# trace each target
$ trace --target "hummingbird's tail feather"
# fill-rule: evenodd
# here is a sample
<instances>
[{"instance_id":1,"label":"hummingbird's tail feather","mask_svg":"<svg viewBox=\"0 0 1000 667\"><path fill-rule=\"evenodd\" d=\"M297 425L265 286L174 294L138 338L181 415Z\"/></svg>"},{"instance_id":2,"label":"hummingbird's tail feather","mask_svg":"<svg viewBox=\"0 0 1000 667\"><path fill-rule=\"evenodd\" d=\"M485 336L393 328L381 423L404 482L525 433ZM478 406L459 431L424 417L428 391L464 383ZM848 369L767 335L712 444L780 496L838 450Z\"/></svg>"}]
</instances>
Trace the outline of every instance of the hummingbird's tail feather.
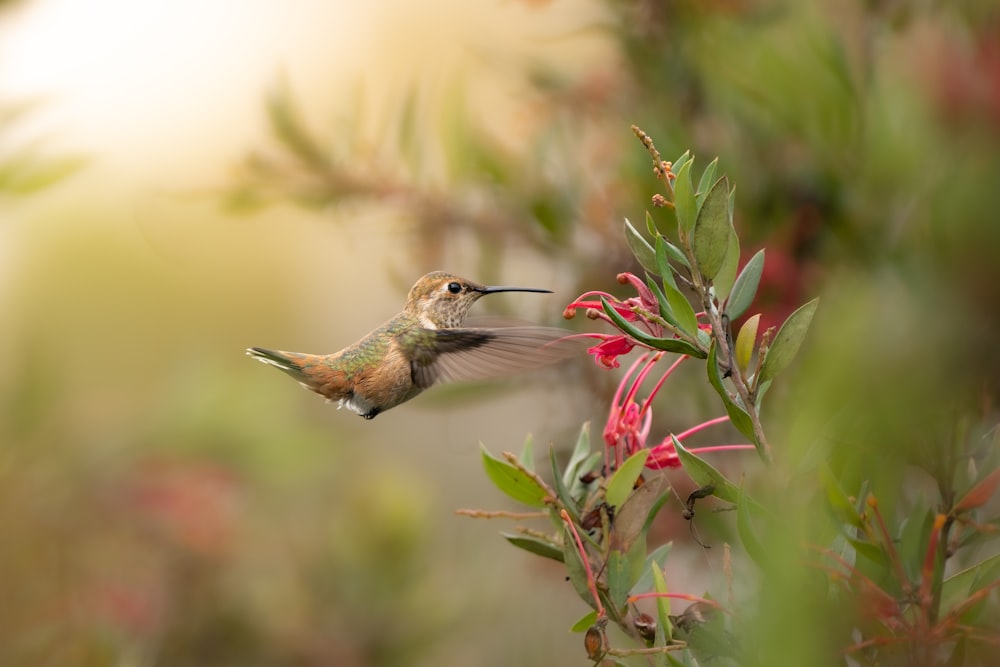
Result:
<instances>
[{"instance_id":1,"label":"hummingbird's tail feather","mask_svg":"<svg viewBox=\"0 0 1000 667\"><path fill-rule=\"evenodd\" d=\"M276 367L292 377L311 390L317 391L315 384L315 379L317 363L322 358L318 355L273 350L257 347L247 348L247 355L263 363Z\"/></svg>"},{"instance_id":2,"label":"hummingbird's tail feather","mask_svg":"<svg viewBox=\"0 0 1000 667\"><path fill-rule=\"evenodd\" d=\"M294 353L289 353L281 351L276 351L258 347L251 347L246 350L247 355L259 361L276 367L290 374L301 374L302 370L302 366L293 358L296 356L302 356Z\"/></svg>"},{"instance_id":3,"label":"hummingbird's tail feather","mask_svg":"<svg viewBox=\"0 0 1000 667\"><path fill-rule=\"evenodd\" d=\"M278 368L297 381L304 387L332 401L341 401L350 396L345 382L344 373L325 362L329 356L273 350L257 347L251 347L246 350L247 355L261 362Z\"/></svg>"}]
</instances>

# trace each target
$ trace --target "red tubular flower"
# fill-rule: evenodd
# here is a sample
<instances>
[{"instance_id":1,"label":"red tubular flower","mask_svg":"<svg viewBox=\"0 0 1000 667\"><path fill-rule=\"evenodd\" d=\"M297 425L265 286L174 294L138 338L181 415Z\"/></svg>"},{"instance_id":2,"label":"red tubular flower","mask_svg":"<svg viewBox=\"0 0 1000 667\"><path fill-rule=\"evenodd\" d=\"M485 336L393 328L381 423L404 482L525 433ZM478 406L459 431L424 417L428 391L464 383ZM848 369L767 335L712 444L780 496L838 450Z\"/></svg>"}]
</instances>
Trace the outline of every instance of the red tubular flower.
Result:
<instances>
[{"instance_id":1,"label":"red tubular flower","mask_svg":"<svg viewBox=\"0 0 1000 667\"><path fill-rule=\"evenodd\" d=\"M650 469L659 470L665 468L678 468L682 466L671 438L668 438L658 446L652 448L646 462L645 467Z\"/></svg>"},{"instance_id":2,"label":"red tubular flower","mask_svg":"<svg viewBox=\"0 0 1000 667\"><path fill-rule=\"evenodd\" d=\"M595 291L586 292L569 304L564 311L564 318L571 319L579 308L586 308L587 316L593 319L602 319L614 325L606 313L600 300L602 298L626 321L636 323L654 336L663 337L665 328L658 322L659 304L655 295L641 279L630 273L621 273L616 277L621 284L632 284L639 296L622 300L605 292ZM632 339L633 346L642 344Z\"/></svg>"},{"instance_id":3,"label":"red tubular flower","mask_svg":"<svg viewBox=\"0 0 1000 667\"><path fill-rule=\"evenodd\" d=\"M603 342L588 349L587 352L593 355L597 364L602 365L607 368L618 368L620 365L617 359L618 356L629 353L634 347L636 343L632 340L623 335L608 336L604 338Z\"/></svg>"},{"instance_id":4,"label":"red tubular flower","mask_svg":"<svg viewBox=\"0 0 1000 667\"><path fill-rule=\"evenodd\" d=\"M567 306L563 313L564 319L570 319L574 317L578 308L586 309L587 316L593 319L599 318L611 322L610 318L605 314L601 301L586 298L590 297L603 297L616 311L620 315L628 321L637 321L638 315L632 310L628 301L623 302L608 293L592 291L583 294Z\"/></svg>"},{"instance_id":5,"label":"red tubular flower","mask_svg":"<svg viewBox=\"0 0 1000 667\"><path fill-rule=\"evenodd\" d=\"M625 272L617 275L617 279L620 284L631 284L636 290L639 296L639 302L644 309L652 313L658 312L659 308L659 303L653 293L643 281L632 273Z\"/></svg>"},{"instance_id":6,"label":"red tubular flower","mask_svg":"<svg viewBox=\"0 0 1000 667\"><path fill-rule=\"evenodd\" d=\"M661 444L651 448L645 467L650 469L677 468L681 467L681 463L672 439L669 435ZM728 444L689 449L692 453L701 454L722 451L747 450L755 450L754 444Z\"/></svg>"},{"instance_id":7,"label":"red tubular flower","mask_svg":"<svg viewBox=\"0 0 1000 667\"><path fill-rule=\"evenodd\" d=\"M667 378L687 356L683 354L664 372L648 395L643 399L637 398L641 385L663 355L662 351L645 352L636 360L624 375L613 397L604 431L606 469L610 471L621 465L625 458L644 448L652 426L652 401ZM594 291L586 292L569 304L564 312L564 317L571 319L579 308L586 308L588 317L614 323L603 308L605 302L623 319L648 332L651 336L662 338L666 331L663 320L659 317L660 305L654 292L635 274L624 272L617 275L618 283L630 284L638 295L622 300L604 292ZM637 340L625 331L615 334L589 333L578 334L574 337L594 338L601 342L587 349L597 364L608 369L620 368L618 357L630 353L636 346L652 350L648 345ZM669 437L651 450L645 467L653 469L682 466L672 441ZM729 419L721 417L703 423L678 435L679 440L704 428ZM753 445L724 445L700 449L696 451L718 451L730 449L752 449ZM701 323L698 328L709 330L709 324Z\"/></svg>"}]
</instances>

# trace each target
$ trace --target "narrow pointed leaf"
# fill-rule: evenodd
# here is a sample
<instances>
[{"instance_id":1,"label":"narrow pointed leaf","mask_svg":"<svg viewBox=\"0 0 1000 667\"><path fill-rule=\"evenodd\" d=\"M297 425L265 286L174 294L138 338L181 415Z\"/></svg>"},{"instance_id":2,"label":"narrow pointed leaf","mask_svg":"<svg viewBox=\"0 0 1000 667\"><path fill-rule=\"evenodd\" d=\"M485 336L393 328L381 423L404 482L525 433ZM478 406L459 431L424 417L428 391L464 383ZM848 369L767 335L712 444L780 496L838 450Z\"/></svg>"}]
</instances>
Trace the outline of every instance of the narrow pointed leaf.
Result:
<instances>
[{"instance_id":1,"label":"narrow pointed leaf","mask_svg":"<svg viewBox=\"0 0 1000 667\"><path fill-rule=\"evenodd\" d=\"M578 595L590 605L594 605L593 598L589 589L586 570L577 547L575 539L568 526L563 524L563 554L566 572Z\"/></svg>"},{"instance_id":2,"label":"narrow pointed leaf","mask_svg":"<svg viewBox=\"0 0 1000 667\"><path fill-rule=\"evenodd\" d=\"M676 176L674 184L674 195L675 211L678 219L679 237L682 242L686 239L690 239L696 223L698 214L698 208L692 181L691 171L694 161L688 160L675 172Z\"/></svg>"},{"instance_id":3,"label":"narrow pointed leaf","mask_svg":"<svg viewBox=\"0 0 1000 667\"><path fill-rule=\"evenodd\" d=\"M608 504L617 508L621 507L633 490L635 483L642 471L650 452L649 449L644 448L629 457L608 481L606 490L605 499Z\"/></svg>"},{"instance_id":4,"label":"narrow pointed leaf","mask_svg":"<svg viewBox=\"0 0 1000 667\"><path fill-rule=\"evenodd\" d=\"M787 367L795 357L807 332L813 316L818 305L818 299L814 299L800 307L787 318L776 335L766 354L761 368L759 382L771 379Z\"/></svg>"},{"instance_id":5,"label":"narrow pointed leaf","mask_svg":"<svg viewBox=\"0 0 1000 667\"><path fill-rule=\"evenodd\" d=\"M713 287L715 291L715 297L720 302L725 301L731 293L737 273L738 266L740 255L740 245L738 237L734 232L729 235L728 248L723 263L713 281Z\"/></svg>"},{"instance_id":6,"label":"narrow pointed leaf","mask_svg":"<svg viewBox=\"0 0 1000 667\"><path fill-rule=\"evenodd\" d=\"M734 350L736 361L742 373L746 373L752 358L758 330L761 315L758 313L748 319L740 329L735 342Z\"/></svg>"},{"instance_id":7,"label":"narrow pointed leaf","mask_svg":"<svg viewBox=\"0 0 1000 667\"><path fill-rule=\"evenodd\" d=\"M487 475L499 489L511 498L526 505L534 507L541 507L545 505L544 500L547 495L546 490L533 479L520 470L506 462L492 456L485 447L481 445L483 465Z\"/></svg>"},{"instance_id":8,"label":"narrow pointed leaf","mask_svg":"<svg viewBox=\"0 0 1000 667\"><path fill-rule=\"evenodd\" d=\"M667 242L665 238L661 236L657 236L654 240L654 253L657 264L657 270L654 274L661 276L666 284L668 282L676 288L676 281L673 275L673 270L669 262L670 255L667 249Z\"/></svg>"},{"instance_id":9,"label":"narrow pointed leaf","mask_svg":"<svg viewBox=\"0 0 1000 667\"><path fill-rule=\"evenodd\" d=\"M671 270L667 267L664 271L663 280L664 293L667 299L670 309L673 314L678 327L686 334L694 336L697 329L697 319L695 311L688 300L678 289ZM662 267L668 264L667 259L667 242L659 236L656 241L656 256L658 264Z\"/></svg>"},{"instance_id":10,"label":"narrow pointed leaf","mask_svg":"<svg viewBox=\"0 0 1000 667\"><path fill-rule=\"evenodd\" d=\"M658 308L660 317L664 319L669 324L680 329L680 327L665 295L659 284L649 276L647 276L647 285L657 300L659 308Z\"/></svg>"},{"instance_id":11,"label":"narrow pointed leaf","mask_svg":"<svg viewBox=\"0 0 1000 667\"><path fill-rule=\"evenodd\" d=\"M692 238L692 249L697 265L698 271L709 280L713 279L718 275L729 247L729 238L733 231L729 219L728 201L729 193L728 180L723 176L709 191L697 215Z\"/></svg>"},{"instance_id":12,"label":"narrow pointed leaf","mask_svg":"<svg viewBox=\"0 0 1000 667\"><path fill-rule=\"evenodd\" d=\"M709 350L706 368L709 377L710 383L722 399L724 406L732 424L744 435L757 445L759 450L759 445L756 441L752 421L746 410L737 404L731 397L723 384L716 357L716 348L714 340Z\"/></svg>"},{"instance_id":13,"label":"narrow pointed leaf","mask_svg":"<svg viewBox=\"0 0 1000 667\"><path fill-rule=\"evenodd\" d=\"M629 336L642 343L656 349L683 354L687 354L699 358L704 358L705 353L698 348L684 340L673 338L659 338L651 335L639 329L634 325L626 320L615 310L605 298L601 297L602 304L605 312L616 326Z\"/></svg>"},{"instance_id":14,"label":"narrow pointed leaf","mask_svg":"<svg viewBox=\"0 0 1000 667\"><path fill-rule=\"evenodd\" d=\"M654 564L651 569L652 578L655 592L659 593L663 597L657 597L656 602L658 622L658 629L662 629L664 644L672 642L672 624L670 618L670 600L665 596L668 592L662 569L658 566Z\"/></svg>"},{"instance_id":15,"label":"narrow pointed leaf","mask_svg":"<svg viewBox=\"0 0 1000 667\"><path fill-rule=\"evenodd\" d=\"M980 588L1000 578L1000 552L987 557L975 564L945 578L942 585L941 610L948 611L963 602Z\"/></svg>"},{"instance_id":16,"label":"narrow pointed leaf","mask_svg":"<svg viewBox=\"0 0 1000 667\"><path fill-rule=\"evenodd\" d=\"M845 538L855 550L858 555L877 565L883 569L888 570L889 566L889 561L885 552L881 547L874 545L869 542L850 537Z\"/></svg>"},{"instance_id":17,"label":"narrow pointed leaf","mask_svg":"<svg viewBox=\"0 0 1000 667\"><path fill-rule=\"evenodd\" d=\"M650 212L647 209L645 216L647 230L650 236L655 239L660 233Z\"/></svg>"},{"instance_id":18,"label":"narrow pointed leaf","mask_svg":"<svg viewBox=\"0 0 1000 667\"><path fill-rule=\"evenodd\" d=\"M570 496L577 502L586 495L587 487L580 479L583 473L590 471L594 471L603 457L603 452L598 451L590 454L578 468L579 473L573 478L572 482L569 486L570 490Z\"/></svg>"},{"instance_id":19,"label":"narrow pointed leaf","mask_svg":"<svg viewBox=\"0 0 1000 667\"><path fill-rule=\"evenodd\" d=\"M613 607L618 614L624 609L631 584L630 580L629 565L626 554L617 550L612 550L608 557L606 572L606 579L609 597Z\"/></svg>"},{"instance_id":20,"label":"narrow pointed leaf","mask_svg":"<svg viewBox=\"0 0 1000 667\"><path fill-rule=\"evenodd\" d=\"M737 503L737 530L742 544L747 553L760 568L765 568L770 560L765 549L759 539L753 525L750 510L752 503L748 502L742 488L740 488Z\"/></svg>"},{"instance_id":21,"label":"narrow pointed leaf","mask_svg":"<svg viewBox=\"0 0 1000 667\"><path fill-rule=\"evenodd\" d=\"M832 471L828 468L823 468L822 477L826 490L828 505L838 520L859 529L863 527L863 521L856 507L850 500Z\"/></svg>"},{"instance_id":22,"label":"narrow pointed leaf","mask_svg":"<svg viewBox=\"0 0 1000 667\"><path fill-rule=\"evenodd\" d=\"M675 175L679 173L679 171L685 164L693 159L689 151L685 151L683 154L671 163L671 170Z\"/></svg>"},{"instance_id":23,"label":"narrow pointed leaf","mask_svg":"<svg viewBox=\"0 0 1000 667\"><path fill-rule=\"evenodd\" d=\"M661 500L668 495L667 489L669 485L665 475L661 473L646 478L645 483L633 488L630 494L621 506L616 508L609 541L610 549L631 553L642 543L641 550L645 553L645 536L648 531L650 514L662 505Z\"/></svg>"},{"instance_id":24,"label":"narrow pointed leaf","mask_svg":"<svg viewBox=\"0 0 1000 667\"><path fill-rule=\"evenodd\" d=\"M680 249L662 236L657 236L655 242L654 250L656 254L657 275L663 278L663 284L672 286L677 290L677 280L674 276L674 269L670 264L670 260L678 261L677 258L678 253L683 258ZM687 261L685 261L683 266L687 266Z\"/></svg>"},{"instance_id":25,"label":"narrow pointed leaf","mask_svg":"<svg viewBox=\"0 0 1000 667\"><path fill-rule=\"evenodd\" d=\"M683 251L664 237L662 237L665 247L666 253L669 259L686 268L690 268L690 263Z\"/></svg>"},{"instance_id":26,"label":"narrow pointed leaf","mask_svg":"<svg viewBox=\"0 0 1000 667\"><path fill-rule=\"evenodd\" d=\"M740 493L739 489L711 464L684 448L682 444L675 437L671 436L680 461L685 471L695 483L702 487L714 485L713 495L728 502L738 503Z\"/></svg>"},{"instance_id":27,"label":"narrow pointed leaf","mask_svg":"<svg viewBox=\"0 0 1000 667\"><path fill-rule=\"evenodd\" d=\"M705 169L700 179L697 191L699 199L699 204L701 204L710 188L715 181L715 176L718 165L718 156L709 163L709 164Z\"/></svg>"},{"instance_id":28,"label":"narrow pointed leaf","mask_svg":"<svg viewBox=\"0 0 1000 667\"><path fill-rule=\"evenodd\" d=\"M652 591L654 586L653 575L653 568L662 570L665 567L666 561L672 547L672 542L668 542L658 547L646 557L645 564L642 574L633 586L630 594L635 595Z\"/></svg>"},{"instance_id":29,"label":"narrow pointed leaf","mask_svg":"<svg viewBox=\"0 0 1000 667\"><path fill-rule=\"evenodd\" d=\"M635 228L627 218L624 225L626 241L632 253L641 266L647 271L651 273L658 274L658 267L655 258L655 253L653 248L650 244Z\"/></svg>"},{"instance_id":30,"label":"narrow pointed leaf","mask_svg":"<svg viewBox=\"0 0 1000 667\"><path fill-rule=\"evenodd\" d=\"M533 437L529 434L526 438L522 451L518 458L519 461L524 468L531 471L534 471L534 456Z\"/></svg>"},{"instance_id":31,"label":"narrow pointed leaf","mask_svg":"<svg viewBox=\"0 0 1000 667\"><path fill-rule=\"evenodd\" d=\"M597 622L597 611L595 610L587 614L573 625L570 630L572 633L583 633Z\"/></svg>"},{"instance_id":32,"label":"narrow pointed leaf","mask_svg":"<svg viewBox=\"0 0 1000 667\"><path fill-rule=\"evenodd\" d=\"M577 506L572 497L567 486L564 482L563 476L559 474L558 464L554 445L550 445L549 452L549 457L556 494L559 500L570 515L571 519L576 523L580 523L580 516Z\"/></svg>"},{"instance_id":33,"label":"narrow pointed leaf","mask_svg":"<svg viewBox=\"0 0 1000 667\"><path fill-rule=\"evenodd\" d=\"M508 542L517 547L529 552L543 557L561 562L564 562L564 554L561 548L549 542L533 537L521 534L501 532L501 534Z\"/></svg>"},{"instance_id":34,"label":"narrow pointed leaf","mask_svg":"<svg viewBox=\"0 0 1000 667\"><path fill-rule=\"evenodd\" d=\"M731 320L735 320L741 316L748 310L756 295L765 261L765 252L762 248L749 260L737 278L727 301L725 311Z\"/></svg>"},{"instance_id":35,"label":"narrow pointed leaf","mask_svg":"<svg viewBox=\"0 0 1000 667\"><path fill-rule=\"evenodd\" d=\"M578 473L580 466L587 458L590 452L590 422L585 422L581 428L574 450L567 464L562 477L563 484L568 487L571 487L574 480L579 476Z\"/></svg>"}]
</instances>

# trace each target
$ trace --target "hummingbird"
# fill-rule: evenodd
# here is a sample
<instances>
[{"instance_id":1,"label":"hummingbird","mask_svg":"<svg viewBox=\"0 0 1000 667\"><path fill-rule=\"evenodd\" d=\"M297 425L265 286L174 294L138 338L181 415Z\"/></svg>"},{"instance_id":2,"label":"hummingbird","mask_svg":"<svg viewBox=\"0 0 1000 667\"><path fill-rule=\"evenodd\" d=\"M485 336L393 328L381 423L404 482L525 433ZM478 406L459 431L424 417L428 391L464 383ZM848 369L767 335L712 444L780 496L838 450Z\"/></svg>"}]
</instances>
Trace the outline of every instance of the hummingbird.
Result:
<instances>
[{"instance_id":1,"label":"hummingbird","mask_svg":"<svg viewBox=\"0 0 1000 667\"><path fill-rule=\"evenodd\" d=\"M421 277L411 288L402 311L355 343L335 353L323 355L270 350L258 347L247 348L248 356L280 369L308 389L370 420L379 414L413 398L438 381L464 381L498 376L513 371L533 368L566 357L574 346L565 338L570 332L561 329L535 326L484 327L463 327L466 317L473 304L484 295L505 292L552 293L546 289L503 286L485 286L442 271L435 271Z\"/></svg>"}]
</instances>

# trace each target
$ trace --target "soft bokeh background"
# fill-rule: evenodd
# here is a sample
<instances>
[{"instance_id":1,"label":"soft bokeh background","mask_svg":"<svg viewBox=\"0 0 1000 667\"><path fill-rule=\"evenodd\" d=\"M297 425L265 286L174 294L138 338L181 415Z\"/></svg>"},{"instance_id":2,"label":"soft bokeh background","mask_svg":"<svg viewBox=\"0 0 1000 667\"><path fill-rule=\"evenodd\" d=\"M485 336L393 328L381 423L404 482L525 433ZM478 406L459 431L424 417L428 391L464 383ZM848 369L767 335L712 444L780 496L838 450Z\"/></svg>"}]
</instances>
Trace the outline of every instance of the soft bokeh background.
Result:
<instances>
[{"instance_id":1,"label":"soft bokeh background","mask_svg":"<svg viewBox=\"0 0 1000 667\"><path fill-rule=\"evenodd\" d=\"M554 296L508 295L482 306L552 324L579 290L614 287L613 274L632 267L620 231L623 216L641 222L653 186L647 157L628 129L633 121L652 134L666 157L690 148L703 159L716 155L736 186L744 250L768 246L763 307L773 322L815 293L825 299L788 399L772 398L774 430L790 440L790 462L827 458L858 476L881 474L888 493L899 487L905 469L958 414L977 424L995 421L1000 230L993 201L1000 174L1000 19L992 3L636 2L603 1L409 2L25 0L0 4L0 489L0 663L14 665L582 665L580 639L564 630L585 611L558 573L496 537L500 525L453 517L456 506L505 506L480 471L477 442L516 451L527 433L566 446L582 420L599 419L613 379L588 362L497 388L438 389L369 423L334 409L241 354L249 344L319 352L336 350L397 311L413 278L440 267L482 280L553 288ZM673 431L716 413L694 374L667 398ZM763 635L796 636L777 601ZM708 583L676 574L671 588L698 593ZM708 569L719 557L696 550L687 560Z\"/></svg>"}]
</instances>

